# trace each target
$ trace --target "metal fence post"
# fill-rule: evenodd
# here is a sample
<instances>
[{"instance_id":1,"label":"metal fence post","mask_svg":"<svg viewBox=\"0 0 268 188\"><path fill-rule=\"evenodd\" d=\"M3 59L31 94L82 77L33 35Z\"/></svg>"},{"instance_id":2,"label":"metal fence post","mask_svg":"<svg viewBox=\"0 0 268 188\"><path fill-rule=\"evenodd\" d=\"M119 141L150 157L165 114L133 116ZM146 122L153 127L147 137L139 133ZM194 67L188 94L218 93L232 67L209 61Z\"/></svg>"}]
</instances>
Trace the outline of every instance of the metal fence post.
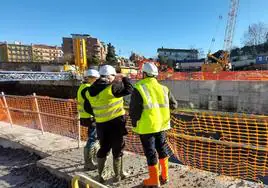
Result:
<instances>
[{"instance_id":1,"label":"metal fence post","mask_svg":"<svg viewBox=\"0 0 268 188\"><path fill-rule=\"evenodd\" d=\"M42 133L43 134L44 134L43 125L42 121L39 107L36 95L36 93L33 93L35 103L37 112L40 125L40 126Z\"/></svg>"},{"instance_id":2,"label":"metal fence post","mask_svg":"<svg viewBox=\"0 0 268 188\"><path fill-rule=\"evenodd\" d=\"M4 92L1 92L1 94L3 98L5 107L7 111L8 117L10 124L11 129L13 127L13 123L9 108L5 97Z\"/></svg>"},{"instance_id":3,"label":"metal fence post","mask_svg":"<svg viewBox=\"0 0 268 188\"><path fill-rule=\"evenodd\" d=\"M80 117L79 112L78 114L78 119L77 117L78 121L78 148L80 148L81 144L81 130Z\"/></svg>"}]
</instances>

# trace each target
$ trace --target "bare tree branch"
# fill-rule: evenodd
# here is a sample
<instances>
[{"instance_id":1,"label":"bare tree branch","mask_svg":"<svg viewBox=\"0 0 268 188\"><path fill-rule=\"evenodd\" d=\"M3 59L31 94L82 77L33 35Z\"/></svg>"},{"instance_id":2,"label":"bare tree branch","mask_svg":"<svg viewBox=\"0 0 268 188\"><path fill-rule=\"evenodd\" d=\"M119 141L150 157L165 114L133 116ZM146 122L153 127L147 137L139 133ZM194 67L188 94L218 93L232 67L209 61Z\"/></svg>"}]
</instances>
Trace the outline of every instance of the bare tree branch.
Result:
<instances>
[{"instance_id":1,"label":"bare tree branch","mask_svg":"<svg viewBox=\"0 0 268 188\"><path fill-rule=\"evenodd\" d=\"M268 29L266 25L264 23L260 22L259 23L251 24L248 28L248 29L244 34L244 39L243 41L244 45L248 46L257 45L265 43L267 39L266 40L268 33Z\"/></svg>"}]
</instances>

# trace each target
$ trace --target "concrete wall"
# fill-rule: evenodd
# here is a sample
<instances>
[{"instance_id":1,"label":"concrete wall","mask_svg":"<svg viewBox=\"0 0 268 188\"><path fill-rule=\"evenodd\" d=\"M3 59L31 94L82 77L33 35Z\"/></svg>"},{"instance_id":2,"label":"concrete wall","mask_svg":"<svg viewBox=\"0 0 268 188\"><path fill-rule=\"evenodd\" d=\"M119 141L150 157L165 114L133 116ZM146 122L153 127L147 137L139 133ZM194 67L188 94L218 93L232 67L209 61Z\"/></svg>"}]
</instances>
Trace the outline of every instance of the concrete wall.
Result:
<instances>
[{"instance_id":1,"label":"concrete wall","mask_svg":"<svg viewBox=\"0 0 268 188\"><path fill-rule=\"evenodd\" d=\"M262 81L172 81L169 80L161 82L170 88L176 98L180 103L180 105L184 107L186 106L198 109L204 109L226 111L245 113L264 114L268 114L268 82Z\"/></svg>"},{"instance_id":2,"label":"concrete wall","mask_svg":"<svg viewBox=\"0 0 268 188\"><path fill-rule=\"evenodd\" d=\"M198 109L226 111L244 113L264 114L268 114L268 82L262 81L172 81L168 80L161 83L168 86L178 101L181 107L189 107ZM34 81L6 82L0 84L1 91L3 91L7 94L20 95L30 95L34 92L40 95L63 98L75 98L77 89L79 85L79 81L38 81L38 83ZM130 96L126 98L130 101Z\"/></svg>"}]
</instances>

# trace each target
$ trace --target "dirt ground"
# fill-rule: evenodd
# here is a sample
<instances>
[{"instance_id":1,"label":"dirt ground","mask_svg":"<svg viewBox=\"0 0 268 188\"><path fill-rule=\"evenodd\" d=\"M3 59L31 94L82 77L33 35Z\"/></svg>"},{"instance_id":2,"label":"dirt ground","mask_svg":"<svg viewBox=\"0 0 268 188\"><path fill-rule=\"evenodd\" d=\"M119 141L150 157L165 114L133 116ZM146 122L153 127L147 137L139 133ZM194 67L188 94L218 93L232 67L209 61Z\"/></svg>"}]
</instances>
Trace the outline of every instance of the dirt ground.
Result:
<instances>
[{"instance_id":1,"label":"dirt ground","mask_svg":"<svg viewBox=\"0 0 268 188\"><path fill-rule=\"evenodd\" d=\"M17 149L12 149L0 147L0 188L4 188L8 187L17 188L61 188L68 187L68 183L64 180L59 179L50 174L49 172L44 169L38 168L35 163L41 158L36 155L29 153L25 151Z\"/></svg>"}]
</instances>

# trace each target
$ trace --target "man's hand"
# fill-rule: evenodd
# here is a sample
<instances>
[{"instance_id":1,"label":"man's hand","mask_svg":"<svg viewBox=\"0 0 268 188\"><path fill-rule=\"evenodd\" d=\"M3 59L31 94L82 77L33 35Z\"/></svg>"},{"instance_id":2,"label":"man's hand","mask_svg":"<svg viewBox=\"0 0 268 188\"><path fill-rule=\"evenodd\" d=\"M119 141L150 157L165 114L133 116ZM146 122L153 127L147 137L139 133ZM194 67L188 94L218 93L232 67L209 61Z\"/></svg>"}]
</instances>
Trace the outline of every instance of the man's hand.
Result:
<instances>
[{"instance_id":1,"label":"man's hand","mask_svg":"<svg viewBox=\"0 0 268 188\"><path fill-rule=\"evenodd\" d=\"M123 74L119 73L115 76L115 81L122 81L122 78L125 76Z\"/></svg>"}]
</instances>

